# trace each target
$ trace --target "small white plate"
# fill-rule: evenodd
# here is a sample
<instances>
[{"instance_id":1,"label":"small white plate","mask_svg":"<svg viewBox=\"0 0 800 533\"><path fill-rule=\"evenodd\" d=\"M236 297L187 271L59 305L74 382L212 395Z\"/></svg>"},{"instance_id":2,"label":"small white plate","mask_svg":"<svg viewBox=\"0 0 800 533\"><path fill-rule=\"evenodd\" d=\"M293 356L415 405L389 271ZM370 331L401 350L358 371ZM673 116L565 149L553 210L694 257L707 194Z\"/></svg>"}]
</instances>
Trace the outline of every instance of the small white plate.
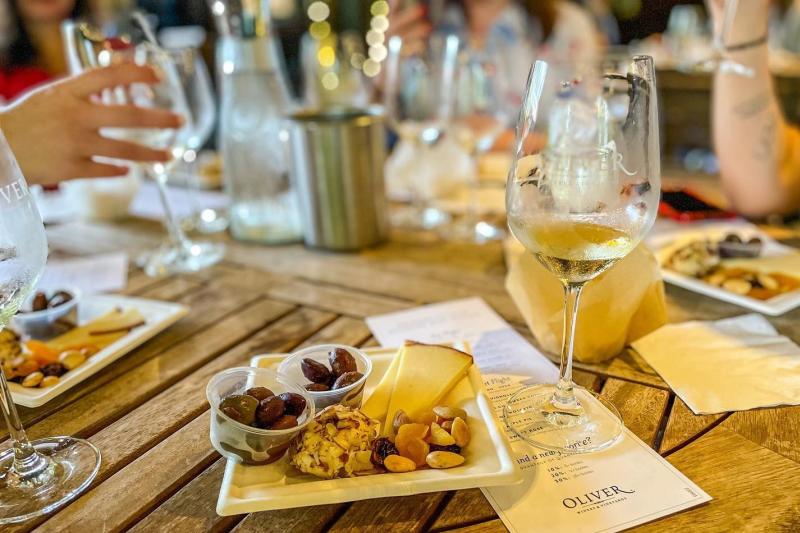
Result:
<instances>
[{"instance_id":1,"label":"small white plate","mask_svg":"<svg viewBox=\"0 0 800 533\"><path fill-rule=\"evenodd\" d=\"M128 334L92 356L82 365L64 374L56 385L45 388L27 388L15 383L9 383L14 402L25 407L39 407L91 376L165 329L187 314L188 309L183 305L159 301L112 295L90 295L82 298L78 306L78 324L83 324L116 308L136 308L146 320L145 324L131 330Z\"/></svg>"},{"instance_id":2,"label":"small white plate","mask_svg":"<svg viewBox=\"0 0 800 533\"><path fill-rule=\"evenodd\" d=\"M326 480L300 473L290 466L286 457L275 463L264 466L246 466L228 460L221 488L216 511L221 516L278 509L346 502L359 500L481 487L514 484L521 479L508 442L495 417L491 403L483 387L481 375L474 364L468 375L460 381L443 402L464 408L468 413L471 441L464 451L466 458L464 465L447 470L424 469L406 473L388 473L349 478ZM365 400L369 396L388 368L398 349L365 349L374 364L365 387ZM287 354L256 356L251 361L252 366L275 368Z\"/></svg>"},{"instance_id":3,"label":"small white plate","mask_svg":"<svg viewBox=\"0 0 800 533\"><path fill-rule=\"evenodd\" d=\"M779 243L753 226L749 227L741 224L720 224L706 226L700 229L684 231L657 236L648 240L660 265L664 265L675 250L693 241L700 240L719 240L729 233L736 233L746 240L753 237L760 237L763 242L761 258L749 260L736 260L737 266L748 267L759 271L759 260L794 254L798 257L797 265L800 265L800 254L797 249ZM682 274L662 266L661 272L665 281L680 287L772 316L778 316L800 306L800 290L789 292L767 300L760 300L731 292L696 278ZM785 274L800 277L800 271L785 272ZM746 261L753 266L742 264ZM724 264L732 260L722 260Z\"/></svg>"}]
</instances>

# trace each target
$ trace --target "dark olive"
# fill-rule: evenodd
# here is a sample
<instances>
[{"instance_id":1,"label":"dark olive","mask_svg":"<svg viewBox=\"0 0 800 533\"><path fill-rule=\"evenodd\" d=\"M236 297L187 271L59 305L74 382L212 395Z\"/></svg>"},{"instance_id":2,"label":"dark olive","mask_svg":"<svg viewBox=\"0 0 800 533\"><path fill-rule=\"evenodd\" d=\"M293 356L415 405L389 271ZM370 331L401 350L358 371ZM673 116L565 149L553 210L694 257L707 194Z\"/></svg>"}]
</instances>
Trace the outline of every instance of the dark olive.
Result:
<instances>
[{"instance_id":1,"label":"dark olive","mask_svg":"<svg viewBox=\"0 0 800 533\"><path fill-rule=\"evenodd\" d=\"M261 427L266 427L273 423L284 414L285 404L283 400L277 396L273 395L260 401L256 414L256 419Z\"/></svg>"},{"instance_id":2,"label":"dark olive","mask_svg":"<svg viewBox=\"0 0 800 533\"><path fill-rule=\"evenodd\" d=\"M282 416L273 423L269 428L273 430L279 430L288 429L294 427L298 425L297 417L292 415L286 415Z\"/></svg>"},{"instance_id":3,"label":"dark olive","mask_svg":"<svg viewBox=\"0 0 800 533\"><path fill-rule=\"evenodd\" d=\"M330 351L328 355L329 362L332 372L337 378L343 374L357 371L357 367L355 359L350 352L342 348L337 348Z\"/></svg>"},{"instance_id":4,"label":"dark olive","mask_svg":"<svg viewBox=\"0 0 800 533\"><path fill-rule=\"evenodd\" d=\"M38 292L35 296L32 303L32 311L39 311L47 309L48 305L47 297L44 293Z\"/></svg>"},{"instance_id":5,"label":"dark olive","mask_svg":"<svg viewBox=\"0 0 800 533\"><path fill-rule=\"evenodd\" d=\"M320 392L329 391L330 387L326 384L322 383L311 383L305 386L306 391L316 392Z\"/></svg>"},{"instance_id":6,"label":"dark olive","mask_svg":"<svg viewBox=\"0 0 800 533\"><path fill-rule=\"evenodd\" d=\"M304 397L298 394L289 392L286 392L279 395L285 404L285 414L294 416L296 417L301 415L304 411L306 407L306 401Z\"/></svg>"},{"instance_id":7,"label":"dark olive","mask_svg":"<svg viewBox=\"0 0 800 533\"><path fill-rule=\"evenodd\" d=\"M234 419L237 421L247 425L252 425L255 419L256 410L259 404L257 400L251 396L245 395L231 395L222 400L219 407L224 412L225 407L231 407L239 413L240 417Z\"/></svg>"},{"instance_id":8,"label":"dark olive","mask_svg":"<svg viewBox=\"0 0 800 533\"><path fill-rule=\"evenodd\" d=\"M251 396L260 401L261 401L271 396L274 396L274 393L269 389L265 387L254 387L246 390L245 393L246 395Z\"/></svg>"},{"instance_id":9,"label":"dark olive","mask_svg":"<svg viewBox=\"0 0 800 533\"><path fill-rule=\"evenodd\" d=\"M759 245L763 244L763 242L761 238L757 237L752 237L746 242L749 244L755 244Z\"/></svg>"},{"instance_id":10,"label":"dark olive","mask_svg":"<svg viewBox=\"0 0 800 533\"><path fill-rule=\"evenodd\" d=\"M64 291L58 291L48 300L47 305L51 308L57 307L66 303L73 299L73 295L68 292Z\"/></svg>"},{"instance_id":11,"label":"dark olive","mask_svg":"<svg viewBox=\"0 0 800 533\"><path fill-rule=\"evenodd\" d=\"M331 379L331 371L323 364L308 358L304 358L301 362L301 369L305 377L310 381L316 383L326 383Z\"/></svg>"},{"instance_id":12,"label":"dark olive","mask_svg":"<svg viewBox=\"0 0 800 533\"><path fill-rule=\"evenodd\" d=\"M59 376L63 375L67 371L63 364L57 362L55 363L50 363L43 366L40 369L44 376Z\"/></svg>"},{"instance_id":13,"label":"dark olive","mask_svg":"<svg viewBox=\"0 0 800 533\"><path fill-rule=\"evenodd\" d=\"M333 390L340 389L351 385L361 379L364 375L359 372L348 372L339 376L333 386Z\"/></svg>"},{"instance_id":14,"label":"dark olive","mask_svg":"<svg viewBox=\"0 0 800 533\"><path fill-rule=\"evenodd\" d=\"M231 406L225 406L220 409L224 414L235 421L244 423L243 418L240 412L235 408Z\"/></svg>"}]
</instances>

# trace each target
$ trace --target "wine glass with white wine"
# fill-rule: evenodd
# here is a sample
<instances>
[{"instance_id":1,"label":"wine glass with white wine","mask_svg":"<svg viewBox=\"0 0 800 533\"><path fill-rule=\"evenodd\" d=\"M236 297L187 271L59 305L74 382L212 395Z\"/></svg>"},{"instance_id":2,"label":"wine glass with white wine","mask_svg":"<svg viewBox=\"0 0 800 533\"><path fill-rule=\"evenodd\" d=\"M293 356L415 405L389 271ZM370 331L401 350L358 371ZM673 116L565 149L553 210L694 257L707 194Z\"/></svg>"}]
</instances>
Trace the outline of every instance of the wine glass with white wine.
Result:
<instances>
[{"instance_id":1,"label":"wine glass with white wine","mask_svg":"<svg viewBox=\"0 0 800 533\"><path fill-rule=\"evenodd\" d=\"M76 72L123 63L132 63L152 67L159 75L159 82L153 85L135 84L106 91L101 95L103 102L112 105L124 104L170 111L183 116L184 124L177 129L105 128L101 133L106 136L131 141L154 148L168 151L171 157L169 161L142 164L143 170L155 183L164 211L164 224L167 231L167 239L162 246L141 256L138 261L148 275L155 276L172 273L195 272L214 265L224 257L225 249L223 243L189 240L178 223L168 194L167 177L170 171L184 156L194 131L193 116L174 60L169 53L158 45L146 26L143 32L141 26L148 23L139 15L130 21L124 18L116 25L108 25L101 29L85 21L66 21L62 28L68 48L72 70Z\"/></svg>"},{"instance_id":2,"label":"wine glass with white wine","mask_svg":"<svg viewBox=\"0 0 800 533\"><path fill-rule=\"evenodd\" d=\"M659 135L655 76L652 57L638 56L617 64L571 64L537 61L532 68L518 121L514 163L507 182L506 201L508 221L512 233L536 259L562 283L566 297L559 383L528 386L511 397L504 410L507 425L524 440L541 448L568 453L583 453L604 449L614 444L621 437L622 423L614 405L572 382L573 347L579 300L583 287L633 250L646 234L656 218L660 191Z\"/></svg>"},{"instance_id":3,"label":"wine glass with white wine","mask_svg":"<svg viewBox=\"0 0 800 533\"><path fill-rule=\"evenodd\" d=\"M97 474L100 463L100 453L92 444L85 440L62 436L28 440L15 406L6 377L14 373L17 363L14 359L0 360L0 408L8 428L11 446L0 454L0 524L20 522L50 512L86 489ZM47 244L43 224L33 198L4 138L0 132L0 331L4 328L34 288L44 267L47 256Z\"/></svg>"}]
</instances>

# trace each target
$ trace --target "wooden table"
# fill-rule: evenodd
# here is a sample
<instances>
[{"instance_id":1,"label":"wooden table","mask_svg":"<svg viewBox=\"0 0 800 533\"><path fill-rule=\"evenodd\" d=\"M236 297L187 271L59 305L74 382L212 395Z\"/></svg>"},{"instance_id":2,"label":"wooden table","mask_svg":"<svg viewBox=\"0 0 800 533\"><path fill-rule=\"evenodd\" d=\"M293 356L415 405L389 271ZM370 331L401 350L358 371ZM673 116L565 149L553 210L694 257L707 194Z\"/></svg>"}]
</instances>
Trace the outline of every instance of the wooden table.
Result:
<instances>
[{"instance_id":1,"label":"wooden table","mask_svg":"<svg viewBox=\"0 0 800 533\"><path fill-rule=\"evenodd\" d=\"M180 302L191 308L185 319L63 396L38 409L20 410L31 437L67 434L90 438L104 453L100 472L90 491L49 518L5 531L118 531L287 531L367 530L396 531L502 531L506 530L478 489L223 517L214 512L225 463L209 444L209 415L203 388L214 373L229 367L246 364L251 354L283 352L314 343L337 342L363 346L375 345L363 317L453 298L479 295L527 336L527 328L503 287L505 269L500 244L479 246L444 243L401 234L385 246L353 256L309 251L298 245L268 248L230 242L227 261L200 274L151 279L132 268L126 294ZM659 377L626 352L605 365L577 365L576 381L602 393L618 407L627 426L715 498L711 503L643 526L640 530L709 531L800 531L800 406L695 417ZM163 231L156 223L138 220L115 225L72 223L47 229L53 253L80 255L124 249L132 253L157 244ZM711 319L741 314L744 310L670 286L667 290L670 320ZM800 310L771 320L781 332L800 342Z\"/></svg>"}]
</instances>

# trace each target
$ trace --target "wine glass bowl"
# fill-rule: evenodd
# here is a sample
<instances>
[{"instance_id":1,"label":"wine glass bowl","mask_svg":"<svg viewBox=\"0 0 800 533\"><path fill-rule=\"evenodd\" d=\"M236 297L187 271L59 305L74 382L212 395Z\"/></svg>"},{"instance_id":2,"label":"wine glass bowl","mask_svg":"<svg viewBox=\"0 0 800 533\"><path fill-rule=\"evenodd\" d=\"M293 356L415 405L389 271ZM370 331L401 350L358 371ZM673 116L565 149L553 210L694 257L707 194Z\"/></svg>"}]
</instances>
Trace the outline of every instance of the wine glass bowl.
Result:
<instances>
[{"instance_id":1,"label":"wine glass bowl","mask_svg":"<svg viewBox=\"0 0 800 533\"><path fill-rule=\"evenodd\" d=\"M225 249L222 243L193 241L188 239L177 221L168 195L167 176L171 168L181 159L196 135L195 118L189 105L179 72L173 57L156 42L145 18L134 12L113 24L98 28L85 21L64 23L63 29L72 71L77 72L93 68L129 62L153 68L159 76L158 81L152 84L137 83L104 91L101 96L103 103L114 105L125 104L170 111L183 117L183 124L177 128L104 128L101 133L106 136L134 142L153 148L165 150L171 155L168 161L139 164L147 175L155 181L164 212L164 223L168 238L162 246L141 256L137 261L149 276L199 271L219 262L224 257Z\"/></svg>"},{"instance_id":2,"label":"wine glass bowl","mask_svg":"<svg viewBox=\"0 0 800 533\"><path fill-rule=\"evenodd\" d=\"M621 436L622 424L614 405L573 383L571 376L575 327L580 295L584 286L631 252L641 241L656 219L660 190L660 169L656 85L652 57L638 56L620 63L577 64L537 61L532 67L517 126L515 156L505 192L509 229L530 253L563 284L565 291L565 317L559 382L524 388L510 399L504 411L509 428L523 439L539 447L571 454L600 450L614 444Z\"/></svg>"},{"instance_id":3,"label":"wine glass bowl","mask_svg":"<svg viewBox=\"0 0 800 533\"><path fill-rule=\"evenodd\" d=\"M0 410L7 425L12 446L0 453L0 525L20 522L48 513L75 497L86 489L97 474L100 464L100 452L88 441L68 437L52 437L28 441L5 377L4 364L0 367ZM0 132L0 244L0 329L4 328L34 288L44 267L47 256L47 244L43 224L32 196L4 138Z\"/></svg>"},{"instance_id":4,"label":"wine glass bowl","mask_svg":"<svg viewBox=\"0 0 800 533\"><path fill-rule=\"evenodd\" d=\"M449 219L444 213L427 205L430 199L426 197L428 188L421 180L433 179L438 164L433 158L433 147L443 139L447 132L452 118L454 99L454 87L459 41L456 36L434 34L426 40L406 39L396 36L389 38L385 72L382 82L384 107L389 125L402 141L414 146L419 172L409 172L407 178L412 207L401 219L401 225L417 229L429 229L444 224ZM433 169L433 174L425 170Z\"/></svg>"}]
</instances>

